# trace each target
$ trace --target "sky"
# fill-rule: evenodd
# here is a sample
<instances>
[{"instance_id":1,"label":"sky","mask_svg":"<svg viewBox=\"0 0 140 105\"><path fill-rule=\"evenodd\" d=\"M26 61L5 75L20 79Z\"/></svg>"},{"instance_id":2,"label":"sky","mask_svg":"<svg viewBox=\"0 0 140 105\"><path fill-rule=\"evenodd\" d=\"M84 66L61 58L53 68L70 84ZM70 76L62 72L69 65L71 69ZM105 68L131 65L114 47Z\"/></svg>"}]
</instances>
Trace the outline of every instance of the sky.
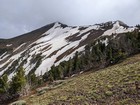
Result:
<instances>
[{"instance_id":1,"label":"sky","mask_svg":"<svg viewBox=\"0 0 140 105\"><path fill-rule=\"evenodd\" d=\"M92 25L97 23L101 23L103 22L120 20L127 24L132 26L133 25L140 24L140 0L0 0L0 38L11 38L31 31L36 29L53 22L59 22L72 26L79 25L77 26L88 25Z\"/></svg>"}]
</instances>

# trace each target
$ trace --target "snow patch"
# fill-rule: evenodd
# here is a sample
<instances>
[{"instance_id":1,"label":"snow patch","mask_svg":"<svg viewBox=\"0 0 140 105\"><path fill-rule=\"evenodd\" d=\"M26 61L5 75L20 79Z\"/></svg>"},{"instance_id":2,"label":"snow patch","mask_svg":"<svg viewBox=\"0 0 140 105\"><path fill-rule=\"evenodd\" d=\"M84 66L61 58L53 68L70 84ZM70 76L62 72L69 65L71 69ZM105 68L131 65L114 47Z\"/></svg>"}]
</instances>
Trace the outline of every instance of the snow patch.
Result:
<instances>
[{"instance_id":1,"label":"snow patch","mask_svg":"<svg viewBox=\"0 0 140 105\"><path fill-rule=\"evenodd\" d=\"M13 51L14 52L15 52L20 49L20 48L26 44L27 43L24 43L22 44Z\"/></svg>"},{"instance_id":2,"label":"snow patch","mask_svg":"<svg viewBox=\"0 0 140 105\"><path fill-rule=\"evenodd\" d=\"M108 38L104 39L106 40L101 40L102 44L105 44L106 47L108 44Z\"/></svg>"},{"instance_id":3,"label":"snow patch","mask_svg":"<svg viewBox=\"0 0 140 105\"><path fill-rule=\"evenodd\" d=\"M4 53L0 56L0 61L4 59L10 55L6 53L8 52L6 52ZM7 54L7 55L6 56L6 54Z\"/></svg>"},{"instance_id":4,"label":"snow patch","mask_svg":"<svg viewBox=\"0 0 140 105\"><path fill-rule=\"evenodd\" d=\"M5 46L9 47L13 45L12 44L8 44Z\"/></svg>"},{"instance_id":5,"label":"snow patch","mask_svg":"<svg viewBox=\"0 0 140 105\"><path fill-rule=\"evenodd\" d=\"M113 34L125 33L134 31L135 29L135 27L124 28L122 25L121 27L118 21L113 25L113 28L104 32L102 36L104 36L109 35L109 36Z\"/></svg>"}]
</instances>

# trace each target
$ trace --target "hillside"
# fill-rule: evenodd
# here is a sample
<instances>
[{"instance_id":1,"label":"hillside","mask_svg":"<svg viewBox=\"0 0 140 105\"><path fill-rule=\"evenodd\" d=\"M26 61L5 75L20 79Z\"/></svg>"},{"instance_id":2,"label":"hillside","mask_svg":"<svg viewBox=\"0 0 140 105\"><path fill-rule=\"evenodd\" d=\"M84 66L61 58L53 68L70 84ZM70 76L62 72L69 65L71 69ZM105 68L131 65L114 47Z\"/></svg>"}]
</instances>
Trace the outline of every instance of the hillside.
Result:
<instances>
[{"instance_id":1,"label":"hillside","mask_svg":"<svg viewBox=\"0 0 140 105\"><path fill-rule=\"evenodd\" d=\"M77 50L79 52L84 51L85 45L89 44L100 37L109 36L113 34L117 34L116 35L125 33L129 32L133 32L133 31L138 28L128 26L122 22L121 21L117 21L111 22L112 21L109 22L86 26L68 26L58 22L50 24L26 34L14 38L8 39L0 39L0 76L7 74L9 79L10 79L15 75L17 70L22 66L25 70L26 75L30 74L35 73L37 76L42 75L47 71L49 71L52 65L59 65L61 62L66 61L73 57ZM106 44L107 44L107 39L101 41Z\"/></svg>"},{"instance_id":2,"label":"hillside","mask_svg":"<svg viewBox=\"0 0 140 105\"><path fill-rule=\"evenodd\" d=\"M65 92L58 90L63 93L64 93L62 99L65 98L66 102L63 104L69 103L72 99L75 104L82 103L85 101L93 103L103 103L107 104L111 101L115 103L119 100L123 100L127 97L135 100L140 97L137 96L139 89L139 77L134 80L128 72L127 74L127 69L123 66L118 65L118 67L110 68L115 70L110 70L106 69L101 72L101 69L117 64L123 61L129 57L140 53L140 29L138 26L134 27L127 26L127 25L120 21L116 21L112 22L109 22L87 26L68 26L58 22L50 24L41 28L26 34L10 39L1 39L0 42L0 81L0 104L6 104L15 100L22 97L27 96L31 94L37 89L37 95L39 96L44 93L48 90L58 89L65 84L63 91L69 84L75 91L70 90ZM121 88L128 88L126 87L121 87L123 84L123 80L118 82L114 81L126 76L127 79L126 82L132 79L133 84L128 84L128 86L134 85L136 90L134 94L125 93L116 93L122 91ZM53 94L57 99L50 99L51 103L55 104L55 100L61 103L63 102L59 96L60 93L56 94L50 93L51 98ZM87 73L83 75L83 79L80 75L77 79L71 79L75 76L82 73L85 72ZM94 99L92 96L90 86L96 89L93 93ZM94 78L88 73L89 71L96 72L92 73ZM48 87L40 88L38 87L48 85ZM124 75L119 74L120 69L121 71ZM128 64L128 69L132 68ZM136 77L140 74L137 72ZM79 100L78 103L74 100ZM82 85L78 84L84 82ZM131 74L133 75L136 73L135 72ZM127 90L131 92L131 89ZM75 81L80 81L78 83ZM67 98L65 96L69 95ZM74 94L74 99L72 97ZM108 97L111 96L111 99ZM122 69L126 69L126 73L125 70ZM74 84L71 86L70 84ZM82 86L83 84L85 88Z\"/></svg>"},{"instance_id":3,"label":"hillside","mask_svg":"<svg viewBox=\"0 0 140 105\"><path fill-rule=\"evenodd\" d=\"M95 105L93 104L100 105L108 105L106 104L113 105L139 105L140 103L140 54L139 54L132 57L128 58L124 61L120 63L110 67L105 68L95 72L92 72L92 70L89 72L84 73L75 77L70 78L64 81L62 81L62 84L54 87L54 88L45 87L43 88L39 91L43 91L41 96L37 93L29 97L25 98L23 98L27 103L27 105L78 105L84 105L82 104L88 105L90 104Z\"/></svg>"}]
</instances>

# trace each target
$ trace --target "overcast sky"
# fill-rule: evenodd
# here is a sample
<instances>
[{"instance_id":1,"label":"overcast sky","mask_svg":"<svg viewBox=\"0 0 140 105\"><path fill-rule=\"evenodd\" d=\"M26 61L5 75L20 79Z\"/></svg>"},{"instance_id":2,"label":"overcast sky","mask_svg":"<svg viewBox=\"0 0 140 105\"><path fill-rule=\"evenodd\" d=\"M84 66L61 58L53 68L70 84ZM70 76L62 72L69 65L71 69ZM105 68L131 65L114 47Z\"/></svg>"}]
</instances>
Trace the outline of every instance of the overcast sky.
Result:
<instances>
[{"instance_id":1,"label":"overcast sky","mask_svg":"<svg viewBox=\"0 0 140 105\"><path fill-rule=\"evenodd\" d=\"M133 25L140 24L140 0L0 0L0 38L10 38L33 30L53 22L59 21L68 25L91 25L96 23L100 23L109 21L120 20L129 25Z\"/></svg>"}]
</instances>

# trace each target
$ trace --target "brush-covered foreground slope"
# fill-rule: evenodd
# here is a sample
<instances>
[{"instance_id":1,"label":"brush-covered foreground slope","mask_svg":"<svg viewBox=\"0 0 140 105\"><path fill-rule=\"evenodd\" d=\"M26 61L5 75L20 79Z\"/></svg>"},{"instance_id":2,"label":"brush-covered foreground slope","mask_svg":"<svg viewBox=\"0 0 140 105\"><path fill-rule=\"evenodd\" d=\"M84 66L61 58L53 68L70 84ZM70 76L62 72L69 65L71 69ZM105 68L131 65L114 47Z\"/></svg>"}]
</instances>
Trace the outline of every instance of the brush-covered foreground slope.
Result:
<instances>
[{"instance_id":1,"label":"brush-covered foreground slope","mask_svg":"<svg viewBox=\"0 0 140 105\"><path fill-rule=\"evenodd\" d=\"M49 88L49 87L42 88L42 92L45 94L35 94L25 99L27 103L27 105L74 105L139 105L140 103L140 54L139 54L132 57L128 58L124 61L123 62L104 69L94 72L87 72L72 78L66 80L60 85Z\"/></svg>"},{"instance_id":2,"label":"brush-covered foreground slope","mask_svg":"<svg viewBox=\"0 0 140 105\"><path fill-rule=\"evenodd\" d=\"M17 70L22 66L25 70L25 75L30 74L35 72L36 75L43 75L46 71L50 70L51 65L57 65L61 62L69 60L69 58L73 58L74 55L77 50L79 52L84 51L85 46L96 39L102 36L116 34L116 35L122 33L132 32L137 28L135 27L130 27L125 24L124 23L119 21L114 21L116 22L107 22L105 23L88 26L76 26L74 27L65 25L57 22L43 27L41 28L26 34L10 39L0 39L0 76L7 74L10 80L13 76L14 76ZM107 40L103 40L103 43L107 44Z\"/></svg>"}]
</instances>

